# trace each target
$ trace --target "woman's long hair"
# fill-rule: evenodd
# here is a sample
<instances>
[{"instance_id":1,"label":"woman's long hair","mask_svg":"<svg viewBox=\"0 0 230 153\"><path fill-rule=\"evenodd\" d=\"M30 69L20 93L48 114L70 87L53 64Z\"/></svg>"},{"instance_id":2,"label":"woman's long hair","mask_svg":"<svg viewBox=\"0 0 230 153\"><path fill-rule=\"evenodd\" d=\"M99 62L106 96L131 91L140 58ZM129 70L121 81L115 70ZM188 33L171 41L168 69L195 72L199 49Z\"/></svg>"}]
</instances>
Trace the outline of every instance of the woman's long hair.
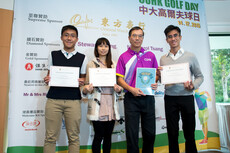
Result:
<instances>
[{"instance_id":1,"label":"woman's long hair","mask_svg":"<svg viewBox=\"0 0 230 153\"><path fill-rule=\"evenodd\" d=\"M98 48L99 45L104 44L108 45L109 47L108 54L107 52L106 59L106 64L107 68L111 68L112 64L112 59L111 50L111 46L109 40L107 38L101 37L103 38L100 38L97 40L95 45L94 52L95 57L99 57Z\"/></svg>"}]
</instances>

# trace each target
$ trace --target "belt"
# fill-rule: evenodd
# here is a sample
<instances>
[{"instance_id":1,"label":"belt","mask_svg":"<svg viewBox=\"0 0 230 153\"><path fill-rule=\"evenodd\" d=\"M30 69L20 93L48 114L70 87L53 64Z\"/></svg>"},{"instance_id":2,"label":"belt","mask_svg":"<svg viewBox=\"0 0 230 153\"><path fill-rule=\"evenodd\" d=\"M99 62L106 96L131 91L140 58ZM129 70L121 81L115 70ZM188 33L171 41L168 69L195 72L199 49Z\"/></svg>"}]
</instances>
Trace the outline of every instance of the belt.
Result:
<instances>
[{"instance_id":1,"label":"belt","mask_svg":"<svg viewBox=\"0 0 230 153\"><path fill-rule=\"evenodd\" d=\"M101 93L101 95L111 95L113 94Z\"/></svg>"}]
</instances>

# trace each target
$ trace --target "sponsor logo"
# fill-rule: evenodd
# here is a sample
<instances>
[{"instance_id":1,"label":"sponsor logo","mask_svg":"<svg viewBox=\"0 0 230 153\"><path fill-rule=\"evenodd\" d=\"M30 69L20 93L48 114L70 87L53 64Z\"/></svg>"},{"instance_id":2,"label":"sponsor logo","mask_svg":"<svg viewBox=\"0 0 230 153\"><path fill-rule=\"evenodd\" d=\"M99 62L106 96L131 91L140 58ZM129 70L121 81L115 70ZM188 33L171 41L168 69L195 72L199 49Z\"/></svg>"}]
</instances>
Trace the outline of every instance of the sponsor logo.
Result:
<instances>
[{"instance_id":1,"label":"sponsor logo","mask_svg":"<svg viewBox=\"0 0 230 153\"><path fill-rule=\"evenodd\" d=\"M48 69L47 70L48 65L49 64L45 63L41 62L43 63L33 63L35 64L30 63L26 63L25 68L27 71L30 71L34 69L36 71L47 71Z\"/></svg>"},{"instance_id":2,"label":"sponsor logo","mask_svg":"<svg viewBox=\"0 0 230 153\"><path fill-rule=\"evenodd\" d=\"M159 90L155 91L155 96L164 96L164 91L157 91Z\"/></svg>"},{"instance_id":3,"label":"sponsor logo","mask_svg":"<svg viewBox=\"0 0 230 153\"><path fill-rule=\"evenodd\" d=\"M47 70L48 65L46 62L46 64L44 63L36 63L35 66L35 70L38 71L44 71L42 70L47 71L48 69Z\"/></svg>"},{"instance_id":4,"label":"sponsor logo","mask_svg":"<svg viewBox=\"0 0 230 153\"><path fill-rule=\"evenodd\" d=\"M46 96L46 93L23 93L24 98L25 97L30 97L28 96L32 97L35 96L33 97Z\"/></svg>"},{"instance_id":5,"label":"sponsor logo","mask_svg":"<svg viewBox=\"0 0 230 153\"><path fill-rule=\"evenodd\" d=\"M85 20L83 19L82 18L80 14L76 14L70 19L72 20L70 20L73 25L75 26L79 26L80 28L80 25L84 25L82 27L88 28L89 27L89 23L93 23L93 19L89 19L87 15L86 16Z\"/></svg>"},{"instance_id":6,"label":"sponsor logo","mask_svg":"<svg viewBox=\"0 0 230 153\"><path fill-rule=\"evenodd\" d=\"M24 86L46 86L46 82L45 84L44 80L24 80Z\"/></svg>"},{"instance_id":7,"label":"sponsor logo","mask_svg":"<svg viewBox=\"0 0 230 153\"><path fill-rule=\"evenodd\" d=\"M166 118L164 118L161 116L157 117L154 118L158 121L162 120L166 120Z\"/></svg>"},{"instance_id":8,"label":"sponsor logo","mask_svg":"<svg viewBox=\"0 0 230 153\"><path fill-rule=\"evenodd\" d=\"M25 121L22 123L22 127L26 130L24 131L36 131L38 126L40 125L40 121L39 120L35 120L33 121Z\"/></svg>"},{"instance_id":9,"label":"sponsor logo","mask_svg":"<svg viewBox=\"0 0 230 153\"><path fill-rule=\"evenodd\" d=\"M25 65L25 69L28 71L29 71L33 69L33 64L32 63L28 63Z\"/></svg>"},{"instance_id":10,"label":"sponsor logo","mask_svg":"<svg viewBox=\"0 0 230 153\"><path fill-rule=\"evenodd\" d=\"M156 51L163 52L163 48L152 46L141 46L145 49L143 50L150 51ZM130 45L127 45L127 49L130 48Z\"/></svg>"},{"instance_id":11,"label":"sponsor logo","mask_svg":"<svg viewBox=\"0 0 230 153\"><path fill-rule=\"evenodd\" d=\"M22 113L22 117L44 117L45 115L45 111L43 110L23 110Z\"/></svg>"},{"instance_id":12,"label":"sponsor logo","mask_svg":"<svg viewBox=\"0 0 230 153\"><path fill-rule=\"evenodd\" d=\"M70 23L73 25L77 27L81 27L87 29L89 29L100 30L104 32L103 35L108 36L117 36L116 32L127 33L129 29L130 29L133 27L134 23L131 21L130 20L125 23L119 19L111 20L108 18L107 17L94 19L90 18L86 13L86 15L82 17L81 14L74 14L70 20ZM94 26L94 20L97 20L96 22L96 23L99 22L100 22L100 27ZM139 22L139 26L143 28L143 30L145 25L143 22ZM98 21L98 19L101 20L99 21ZM116 33L113 33L114 32Z\"/></svg>"},{"instance_id":13,"label":"sponsor logo","mask_svg":"<svg viewBox=\"0 0 230 153\"><path fill-rule=\"evenodd\" d=\"M151 58L144 58L144 61L151 61Z\"/></svg>"}]
</instances>

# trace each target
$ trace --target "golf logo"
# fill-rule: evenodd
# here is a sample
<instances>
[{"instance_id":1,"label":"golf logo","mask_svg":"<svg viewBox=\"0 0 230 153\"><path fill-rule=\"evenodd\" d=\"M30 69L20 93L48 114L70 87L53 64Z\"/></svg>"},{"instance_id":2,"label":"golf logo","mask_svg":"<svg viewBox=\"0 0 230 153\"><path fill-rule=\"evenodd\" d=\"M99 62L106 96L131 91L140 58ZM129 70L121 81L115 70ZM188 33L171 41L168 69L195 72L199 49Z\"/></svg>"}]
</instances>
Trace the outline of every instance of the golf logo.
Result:
<instances>
[{"instance_id":1,"label":"golf logo","mask_svg":"<svg viewBox=\"0 0 230 153\"><path fill-rule=\"evenodd\" d=\"M149 72L143 72L139 73L139 76L138 76L143 84L146 85L148 84L153 77L153 74Z\"/></svg>"}]
</instances>

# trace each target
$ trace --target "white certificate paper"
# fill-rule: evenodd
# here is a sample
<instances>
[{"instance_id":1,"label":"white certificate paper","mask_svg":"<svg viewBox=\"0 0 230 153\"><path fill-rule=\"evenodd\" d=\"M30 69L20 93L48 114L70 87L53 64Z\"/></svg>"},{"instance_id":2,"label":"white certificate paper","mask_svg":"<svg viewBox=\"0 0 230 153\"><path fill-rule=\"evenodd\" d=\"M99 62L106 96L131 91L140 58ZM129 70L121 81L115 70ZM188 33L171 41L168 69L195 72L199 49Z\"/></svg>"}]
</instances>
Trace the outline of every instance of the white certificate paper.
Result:
<instances>
[{"instance_id":1,"label":"white certificate paper","mask_svg":"<svg viewBox=\"0 0 230 153\"><path fill-rule=\"evenodd\" d=\"M191 81L189 66L189 63L180 63L182 64L178 64L172 65L163 66L162 65L163 69L161 72L161 83L164 84L170 84L183 83L189 81Z\"/></svg>"},{"instance_id":2,"label":"white certificate paper","mask_svg":"<svg viewBox=\"0 0 230 153\"><path fill-rule=\"evenodd\" d=\"M73 67L57 66L51 66L50 69L50 79L49 86L53 86L66 87L79 87L79 81L78 83L79 75L79 67Z\"/></svg>"},{"instance_id":3,"label":"white certificate paper","mask_svg":"<svg viewBox=\"0 0 230 153\"><path fill-rule=\"evenodd\" d=\"M95 86L99 86L101 87L110 86L114 86L115 83L116 85L116 76L115 69L113 68L89 68L89 83L92 83L94 87Z\"/></svg>"}]
</instances>

